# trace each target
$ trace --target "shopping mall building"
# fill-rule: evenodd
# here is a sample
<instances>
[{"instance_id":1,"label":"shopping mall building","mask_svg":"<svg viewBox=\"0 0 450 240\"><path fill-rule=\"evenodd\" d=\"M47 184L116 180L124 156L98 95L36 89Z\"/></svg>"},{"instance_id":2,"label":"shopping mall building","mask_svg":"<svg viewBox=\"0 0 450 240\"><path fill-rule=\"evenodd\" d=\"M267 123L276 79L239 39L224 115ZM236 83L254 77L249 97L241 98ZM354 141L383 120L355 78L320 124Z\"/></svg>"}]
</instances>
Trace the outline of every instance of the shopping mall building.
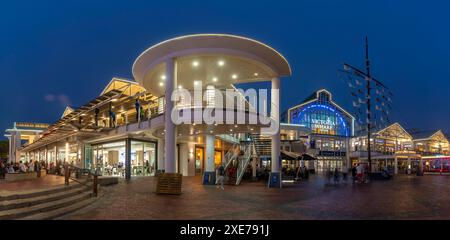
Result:
<instances>
[{"instance_id":1,"label":"shopping mall building","mask_svg":"<svg viewBox=\"0 0 450 240\"><path fill-rule=\"evenodd\" d=\"M281 187L281 171L305 164L309 169L320 172L326 169L350 167L353 163L367 161L367 136L355 136L355 118L335 102L330 91L321 88L299 104L290 108L280 116L279 99L280 79L291 75L291 69L286 59L278 52L266 44L244 37L221 34L200 34L180 37L161 42L144 51L135 61L132 68L134 80L113 78L99 95L80 107L67 107L60 118L51 125L18 124L4 134L10 139L9 161L45 161L49 163L66 162L82 168L94 170L103 175L123 177L129 179L133 176L155 176L158 172L179 173L185 176L201 175L203 184L214 183L215 168L221 164L236 167L236 185L240 182L250 165L254 177L257 169L267 169L270 173L269 186ZM441 131L428 134L421 132L408 132L396 123L374 133L370 143L374 148L372 169L377 170L391 165L397 173L407 172L420 164L428 172L446 172L449 168L449 141ZM256 104L243 92L235 87L241 83L271 82L272 92L269 99L264 99ZM170 93L180 89L190 93L199 88L205 94L191 98L179 97L174 100ZM194 118L214 107L215 122ZM217 114L217 103L226 103L231 99L240 104L219 105L224 112L232 112L232 122L227 114ZM187 114L194 119L189 122L175 122L172 117ZM273 129L270 133L265 129Z\"/></svg>"}]
</instances>

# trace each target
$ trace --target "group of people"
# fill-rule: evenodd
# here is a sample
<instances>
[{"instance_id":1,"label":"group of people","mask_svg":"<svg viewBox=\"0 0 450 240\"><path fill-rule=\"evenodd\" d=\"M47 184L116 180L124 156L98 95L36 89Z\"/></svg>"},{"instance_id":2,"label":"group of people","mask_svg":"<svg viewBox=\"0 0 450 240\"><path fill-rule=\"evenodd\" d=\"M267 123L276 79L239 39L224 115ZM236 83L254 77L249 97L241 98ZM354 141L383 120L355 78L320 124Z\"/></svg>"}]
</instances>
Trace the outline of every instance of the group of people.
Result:
<instances>
[{"instance_id":1,"label":"group of people","mask_svg":"<svg viewBox=\"0 0 450 240\"><path fill-rule=\"evenodd\" d=\"M4 179L6 175L7 174L16 173L37 172L41 170L42 168L46 168L46 163L43 161L39 161L41 162L31 160L29 161L24 161L26 162L21 161L14 163L7 163L3 161L0 161L0 179Z\"/></svg>"},{"instance_id":2,"label":"group of people","mask_svg":"<svg viewBox=\"0 0 450 240\"><path fill-rule=\"evenodd\" d=\"M348 171L349 169L344 166L340 172L338 168L337 167L332 170L329 167L326 171L327 184L328 183L338 183L342 180L343 182L347 182L348 178ZM366 165L360 164L359 163L352 166L351 171L352 182L353 184L358 183L367 183L368 181L368 171L367 167L364 166Z\"/></svg>"},{"instance_id":3,"label":"group of people","mask_svg":"<svg viewBox=\"0 0 450 240\"><path fill-rule=\"evenodd\" d=\"M284 177L291 178L297 181L301 180L305 180L309 178L309 172L308 168L304 165L302 166L298 166L294 168L290 167L283 167L282 169L282 173Z\"/></svg>"},{"instance_id":4,"label":"group of people","mask_svg":"<svg viewBox=\"0 0 450 240\"><path fill-rule=\"evenodd\" d=\"M367 183L368 181L368 169L361 164L358 163L357 165L355 164L352 168L352 177L353 183Z\"/></svg>"},{"instance_id":5,"label":"group of people","mask_svg":"<svg viewBox=\"0 0 450 240\"><path fill-rule=\"evenodd\" d=\"M339 171L337 167L333 170L330 169L332 168L328 168L326 171L327 183L331 184L330 183L332 182L335 183L335 184L340 182L341 178L341 174L342 176L342 181L345 182L347 181L347 170L344 166L342 172Z\"/></svg>"}]
</instances>

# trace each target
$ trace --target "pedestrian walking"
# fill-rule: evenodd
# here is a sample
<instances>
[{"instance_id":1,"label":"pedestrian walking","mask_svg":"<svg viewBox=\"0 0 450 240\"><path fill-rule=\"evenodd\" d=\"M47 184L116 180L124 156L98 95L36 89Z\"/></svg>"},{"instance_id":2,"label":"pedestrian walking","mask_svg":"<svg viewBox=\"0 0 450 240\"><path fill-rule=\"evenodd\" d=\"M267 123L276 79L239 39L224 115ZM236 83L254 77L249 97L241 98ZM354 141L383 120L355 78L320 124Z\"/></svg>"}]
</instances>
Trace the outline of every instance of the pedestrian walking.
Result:
<instances>
[{"instance_id":1,"label":"pedestrian walking","mask_svg":"<svg viewBox=\"0 0 450 240\"><path fill-rule=\"evenodd\" d=\"M351 168L352 180L353 184L355 183L357 176L357 172L356 165L353 165L352 170Z\"/></svg>"},{"instance_id":2,"label":"pedestrian walking","mask_svg":"<svg viewBox=\"0 0 450 240\"><path fill-rule=\"evenodd\" d=\"M339 172L337 166L334 170L334 183L339 183Z\"/></svg>"},{"instance_id":3,"label":"pedestrian walking","mask_svg":"<svg viewBox=\"0 0 450 240\"><path fill-rule=\"evenodd\" d=\"M345 183L347 181L348 169L346 166L343 166L342 170L343 180Z\"/></svg>"},{"instance_id":4,"label":"pedestrian walking","mask_svg":"<svg viewBox=\"0 0 450 240\"><path fill-rule=\"evenodd\" d=\"M217 168L216 173L216 183L218 189L220 183L220 187L223 191L224 189L224 176L225 170L223 166L224 165L221 165Z\"/></svg>"}]
</instances>

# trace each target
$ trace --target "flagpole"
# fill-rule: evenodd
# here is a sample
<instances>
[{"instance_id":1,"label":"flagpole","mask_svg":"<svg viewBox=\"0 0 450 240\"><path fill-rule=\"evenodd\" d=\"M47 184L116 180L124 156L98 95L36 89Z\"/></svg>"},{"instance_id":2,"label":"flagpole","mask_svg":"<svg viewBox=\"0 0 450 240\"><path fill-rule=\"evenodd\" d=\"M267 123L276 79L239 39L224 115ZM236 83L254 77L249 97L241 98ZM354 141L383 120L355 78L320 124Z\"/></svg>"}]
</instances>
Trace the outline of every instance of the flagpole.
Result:
<instances>
[{"instance_id":1,"label":"flagpole","mask_svg":"<svg viewBox=\"0 0 450 240\"><path fill-rule=\"evenodd\" d=\"M371 88L370 84L371 80L370 71L370 63L369 59L368 42L368 38L366 35L365 42L365 48L366 68L367 74L366 83L367 97L366 95L367 107L367 137L368 141L367 145L368 155L368 161L369 167L368 171L369 179L370 179L372 165L371 156L371 146L370 142L371 138Z\"/></svg>"}]
</instances>

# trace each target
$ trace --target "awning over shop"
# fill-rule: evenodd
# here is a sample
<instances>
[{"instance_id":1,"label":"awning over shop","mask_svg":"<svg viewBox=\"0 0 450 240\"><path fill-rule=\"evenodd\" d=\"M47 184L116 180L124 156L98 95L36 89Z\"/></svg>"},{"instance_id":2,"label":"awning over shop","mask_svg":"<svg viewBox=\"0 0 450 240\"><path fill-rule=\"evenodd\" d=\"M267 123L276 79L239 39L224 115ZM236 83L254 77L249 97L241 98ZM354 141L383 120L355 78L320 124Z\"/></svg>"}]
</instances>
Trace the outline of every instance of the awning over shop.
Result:
<instances>
[{"instance_id":1,"label":"awning over shop","mask_svg":"<svg viewBox=\"0 0 450 240\"><path fill-rule=\"evenodd\" d=\"M306 153L299 153L282 150L281 151L281 155L282 159L287 160L315 160L318 159Z\"/></svg>"}]
</instances>

